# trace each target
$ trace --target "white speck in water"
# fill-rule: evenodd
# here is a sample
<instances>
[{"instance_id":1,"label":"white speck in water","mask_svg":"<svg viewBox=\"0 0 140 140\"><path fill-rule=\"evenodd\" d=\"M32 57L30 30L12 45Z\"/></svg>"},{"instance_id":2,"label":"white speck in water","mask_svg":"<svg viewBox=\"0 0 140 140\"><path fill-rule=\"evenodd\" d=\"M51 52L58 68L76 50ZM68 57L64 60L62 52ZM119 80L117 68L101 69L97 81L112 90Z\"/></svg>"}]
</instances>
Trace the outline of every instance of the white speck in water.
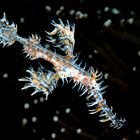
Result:
<instances>
[{"instance_id":1,"label":"white speck in water","mask_svg":"<svg viewBox=\"0 0 140 140\"><path fill-rule=\"evenodd\" d=\"M33 133L36 133L36 129L32 129Z\"/></svg>"},{"instance_id":2,"label":"white speck in water","mask_svg":"<svg viewBox=\"0 0 140 140\"><path fill-rule=\"evenodd\" d=\"M57 16L60 15L61 11L59 10L57 10L56 13Z\"/></svg>"},{"instance_id":3,"label":"white speck in water","mask_svg":"<svg viewBox=\"0 0 140 140\"><path fill-rule=\"evenodd\" d=\"M85 17L83 18L87 18L88 16L88 14L86 13L82 15Z\"/></svg>"},{"instance_id":4,"label":"white speck in water","mask_svg":"<svg viewBox=\"0 0 140 140\"><path fill-rule=\"evenodd\" d=\"M24 23L25 22L25 18L23 17L20 18L20 23Z\"/></svg>"},{"instance_id":5,"label":"white speck in water","mask_svg":"<svg viewBox=\"0 0 140 140\"><path fill-rule=\"evenodd\" d=\"M46 4L45 8L47 12L50 12L51 10L51 6L47 5Z\"/></svg>"},{"instance_id":6,"label":"white speck in water","mask_svg":"<svg viewBox=\"0 0 140 140\"><path fill-rule=\"evenodd\" d=\"M135 12L134 11L130 11L131 16L132 15L135 15Z\"/></svg>"},{"instance_id":7,"label":"white speck in water","mask_svg":"<svg viewBox=\"0 0 140 140\"><path fill-rule=\"evenodd\" d=\"M105 21L104 24L105 27L109 27L111 25L112 21L113 20L109 19Z\"/></svg>"},{"instance_id":8,"label":"white speck in water","mask_svg":"<svg viewBox=\"0 0 140 140\"><path fill-rule=\"evenodd\" d=\"M109 7L105 6L107 7L104 7L104 11L107 12L109 11Z\"/></svg>"},{"instance_id":9,"label":"white speck in water","mask_svg":"<svg viewBox=\"0 0 140 140\"><path fill-rule=\"evenodd\" d=\"M59 10L61 11L64 10L64 6L60 6Z\"/></svg>"},{"instance_id":10,"label":"white speck in water","mask_svg":"<svg viewBox=\"0 0 140 140\"><path fill-rule=\"evenodd\" d=\"M44 102L45 98L44 100L44 97L40 97L40 101L41 103Z\"/></svg>"},{"instance_id":11,"label":"white speck in water","mask_svg":"<svg viewBox=\"0 0 140 140\"><path fill-rule=\"evenodd\" d=\"M59 120L58 116L53 116L53 120L54 122L58 122Z\"/></svg>"},{"instance_id":12,"label":"white speck in water","mask_svg":"<svg viewBox=\"0 0 140 140\"><path fill-rule=\"evenodd\" d=\"M135 65L132 69L135 73L136 70L136 67Z\"/></svg>"},{"instance_id":13,"label":"white speck in water","mask_svg":"<svg viewBox=\"0 0 140 140\"><path fill-rule=\"evenodd\" d=\"M112 8L112 13L115 14L119 14L121 12L116 8Z\"/></svg>"},{"instance_id":14,"label":"white speck in water","mask_svg":"<svg viewBox=\"0 0 140 140\"><path fill-rule=\"evenodd\" d=\"M38 102L37 98L36 100L35 98L33 102L35 103L33 104L35 104L39 103Z\"/></svg>"},{"instance_id":15,"label":"white speck in water","mask_svg":"<svg viewBox=\"0 0 140 140\"><path fill-rule=\"evenodd\" d=\"M29 103L25 103L24 105L24 109L29 109L30 106Z\"/></svg>"},{"instance_id":16,"label":"white speck in water","mask_svg":"<svg viewBox=\"0 0 140 140\"><path fill-rule=\"evenodd\" d=\"M74 15L75 11L76 10L71 9L69 12L70 15Z\"/></svg>"},{"instance_id":17,"label":"white speck in water","mask_svg":"<svg viewBox=\"0 0 140 140\"><path fill-rule=\"evenodd\" d=\"M125 19L121 19L120 22L123 26L123 23L124 25Z\"/></svg>"},{"instance_id":18,"label":"white speck in water","mask_svg":"<svg viewBox=\"0 0 140 140\"><path fill-rule=\"evenodd\" d=\"M22 121L22 126L24 127L28 122L27 118L23 118Z\"/></svg>"},{"instance_id":19,"label":"white speck in water","mask_svg":"<svg viewBox=\"0 0 140 140\"><path fill-rule=\"evenodd\" d=\"M97 10L97 14L100 15L102 13L101 10Z\"/></svg>"},{"instance_id":20,"label":"white speck in water","mask_svg":"<svg viewBox=\"0 0 140 140\"><path fill-rule=\"evenodd\" d=\"M8 73L4 73L3 76L4 79L7 79L8 77Z\"/></svg>"},{"instance_id":21,"label":"white speck in water","mask_svg":"<svg viewBox=\"0 0 140 140\"><path fill-rule=\"evenodd\" d=\"M91 55L90 53L88 56L89 59L92 59L93 57L92 53Z\"/></svg>"},{"instance_id":22,"label":"white speck in water","mask_svg":"<svg viewBox=\"0 0 140 140\"><path fill-rule=\"evenodd\" d=\"M36 122L37 121L37 117L35 116L32 117L32 122Z\"/></svg>"},{"instance_id":23,"label":"white speck in water","mask_svg":"<svg viewBox=\"0 0 140 140\"><path fill-rule=\"evenodd\" d=\"M41 138L41 140L47 140L45 138Z\"/></svg>"},{"instance_id":24,"label":"white speck in water","mask_svg":"<svg viewBox=\"0 0 140 140\"><path fill-rule=\"evenodd\" d=\"M140 51L138 51L138 56L140 56Z\"/></svg>"},{"instance_id":25,"label":"white speck in water","mask_svg":"<svg viewBox=\"0 0 140 140\"><path fill-rule=\"evenodd\" d=\"M82 132L81 128L79 128L75 131L79 134Z\"/></svg>"},{"instance_id":26,"label":"white speck in water","mask_svg":"<svg viewBox=\"0 0 140 140\"><path fill-rule=\"evenodd\" d=\"M127 21L129 24L133 24L134 20L133 18L129 18L128 20L127 18Z\"/></svg>"},{"instance_id":27,"label":"white speck in water","mask_svg":"<svg viewBox=\"0 0 140 140\"><path fill-rule=\"evenodd\" d=\"M56 134L54 133L52 133L51 136L54 140L56 138Z\"/></svg>"},{"instance_id":28,"label":"white speck in water","mask_svg":"<svg viewBox=\"0 0 140 140\"><path fill-rule=\"evenodd\" d=\"M135 132L137 135L140 134L140 130L137 129Z\"/></svg>"},{"instance_id":29,"label":"white speck in water","mask_svg":"<svg viewBox=\"0 0 140 140\"><path fill-rule=\"evenodd\" d=\"M99 52L95 49L94 52L96 54Z\"/></svg>"},{"instance_id":30,"label":"white speck in water","mask_svg":"<svg viewBox=\"0 0 140 140\"><path fill-rule=\"evenodd\" d=\"M60 132L63 133L67 130L65 128L61 128Z\"/></svg>"},{"instance_id":31,"label":"white speck in water","mask_svg":"<svg viewBox=\"0 0 140 140\"><path fill-rule=\"evenodd\" d=\"M109 75L108 73L105 73L104 76L105 79L108 79Z\"/></svg>"},{"instance_id":32,"label":"white speck in water","mask_svg":"<svg viewBox=\"0 0 140 140\"><path fill-rule=\"evenodd\" d=\"M55 113L57 114L60 114L60 111L58 110L57 109Z\"/></svg>"},{"instance_id":33,"label":"white speck in water","mask_svg":"<svg viewBox=\"0 0 140 140\"><path fill-rule=\"evenodd\" d=\"M70 108L66 108L65 112L68 114L69 112L70 114L71 109Z\"/></svg>"}]
</instances>

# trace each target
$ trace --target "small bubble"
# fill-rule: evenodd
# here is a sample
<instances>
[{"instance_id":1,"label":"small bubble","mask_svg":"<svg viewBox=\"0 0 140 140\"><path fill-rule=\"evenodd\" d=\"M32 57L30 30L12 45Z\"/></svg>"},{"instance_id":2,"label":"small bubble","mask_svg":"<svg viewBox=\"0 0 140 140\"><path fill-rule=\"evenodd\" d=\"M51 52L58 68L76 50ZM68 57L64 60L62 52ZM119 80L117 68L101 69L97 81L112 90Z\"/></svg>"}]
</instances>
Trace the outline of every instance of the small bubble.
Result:
<instances>
[{"instance_id":1,"label":"small bubble","mask_svg":"<svg viewBox=\"0 0 140 140\"><path fill-rule=\"evenodd\" d=\"M79 128L75 131L79 134L82 132L81 128Z\"/></svg>"},{"instance_id":2,"label":"small bubble","mask_svg":"<svg viewBox=\"0 0 140 140\"><path fill-rule=\"evenodd\" d=\"M66 108L65 112L68 114L69 112L70 114L71 109L70 108Z\"/></svg>"},{"instance_id":3,"label":"small bubble","mask_svg":"<svg viewBox=\"0 0 140 140\"><path fill-rule=\"evenodd\" d=\"M29 109L30 106L29 103L25 103L24 105L24 109Z\"/></svg>"}]
</instances>

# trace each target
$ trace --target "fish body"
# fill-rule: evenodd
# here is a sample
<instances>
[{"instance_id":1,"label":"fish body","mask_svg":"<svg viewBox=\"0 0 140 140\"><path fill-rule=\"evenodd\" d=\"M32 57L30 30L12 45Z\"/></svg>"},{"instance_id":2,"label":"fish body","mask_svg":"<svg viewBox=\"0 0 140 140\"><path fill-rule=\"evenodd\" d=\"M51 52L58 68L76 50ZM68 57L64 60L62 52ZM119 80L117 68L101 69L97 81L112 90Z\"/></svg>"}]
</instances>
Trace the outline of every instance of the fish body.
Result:
<instances>
[{"instance_id":1,"label":"fish body","mask_svg":"<svg viewBox=\"0 0 140 140\"><path fill-rule=\"evenodd\" d=\"M73 24L71 25L67 19L66 23L65 25L61 19L59 19L59 24L52 20L51 24L54 26L54 30L50 32L46 31L47 35L47 41L54 47L59 49L65 53L65 55L61 55L47 48L42 46L40 42L41 38L38 36L33 34L28 38L23 38L17 34L17 26L12 22L11 26L6 18L6 14L4 13L3 17L0 21L0 43L2 43L4 47L6 46L10 46L17 41L23 45L23 52L26 53L26 57L32 60L40 58L45 60L49 62L53 65L54 71L47 70L46 68L41 65L36 72L31 66L27 71L30 75L29 77L21 78L18 80L26 82L26 83L22 89L34 88L34 92L31 94L33 95L39 92L41 92L46 95L46 100L49 94L53 92L53 91L58 85L58 81L62 79L62 83L69 83L69 81L73 81L74 84L72 88L78 86L78 91L81 92L80 96L85 95L87 102L87 106L89 109L89 113L92 114L99 113L100 122L104 122L111 121L110 126L118 129L122 127L126 120L124 119L119 119L116 117L116 113L113 113L113 107L109 108L107 104L105 99L103 98L104 90L107 86L102 86L103 81L102 78L103 74L99 72L92 67L86 68L86 64L83 68L82 65L83 65L82 61L77 65L78 56L74 54L74 50L75 38L74 40L75 25Z\"/></svg>"}]
</instances>

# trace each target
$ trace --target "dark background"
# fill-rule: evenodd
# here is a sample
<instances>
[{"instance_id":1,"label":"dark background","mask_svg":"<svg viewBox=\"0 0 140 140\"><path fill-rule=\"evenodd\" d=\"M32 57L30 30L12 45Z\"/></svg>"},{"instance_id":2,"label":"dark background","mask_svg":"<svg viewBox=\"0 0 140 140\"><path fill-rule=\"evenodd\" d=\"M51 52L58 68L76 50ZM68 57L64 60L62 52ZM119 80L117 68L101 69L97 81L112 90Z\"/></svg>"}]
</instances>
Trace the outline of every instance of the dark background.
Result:
<instances>
[{"instance_id":1,"label":"dark background","mask_svg":"<svg viewBox=\"0 0 140 140\"><path fill-rule=\"evenodd\" d=\"M75 37L75 52L81 55L78 57L88 64L88 66L92 66L103 72L105 81L105 84L109 85L104 96L107 100L108 105L113 107L118 116L126 119L126 125L119 130L110 128L108 123L102 123L98 122L98 115L89 115L84 97L79 97L79 92L75 89L71 90L72 83L66 84L62 87L61 84L49 97L47 102L42 94L38 94L34 96L29 95L34 91L31 89L23 91L20 90L24 83L18 81L19 78L26 76L26 70L29 66L33 66L35 68L39 67L38 62L40 62L46 69L50 69L51 65L49 63L39 59L34 61L25 58L25 54L22 53L22 45L17 42L11 46L3 49L1 44L0 51L0 62L1 66L0 71L0 139L5 140L13 139L14 140L48 140L52 139L67 140L77 139L82 140L139 140L140 130L140 114L139 88L140 70L140 16L139 5L137 1L118 0L77 0L73 1L55 0L31 0L7 1L5 0L0 3L0 15L2 19L3 12L6 12L8 21L18 24L18 34L23 37L28 37L32 33L36 33L41 36L43 46L46 44L45 40L46 38L44 30L51 30L50 20L58 21L60 17L63 21L68 20L76 24Z\"/></svg>"}]
</instances>

